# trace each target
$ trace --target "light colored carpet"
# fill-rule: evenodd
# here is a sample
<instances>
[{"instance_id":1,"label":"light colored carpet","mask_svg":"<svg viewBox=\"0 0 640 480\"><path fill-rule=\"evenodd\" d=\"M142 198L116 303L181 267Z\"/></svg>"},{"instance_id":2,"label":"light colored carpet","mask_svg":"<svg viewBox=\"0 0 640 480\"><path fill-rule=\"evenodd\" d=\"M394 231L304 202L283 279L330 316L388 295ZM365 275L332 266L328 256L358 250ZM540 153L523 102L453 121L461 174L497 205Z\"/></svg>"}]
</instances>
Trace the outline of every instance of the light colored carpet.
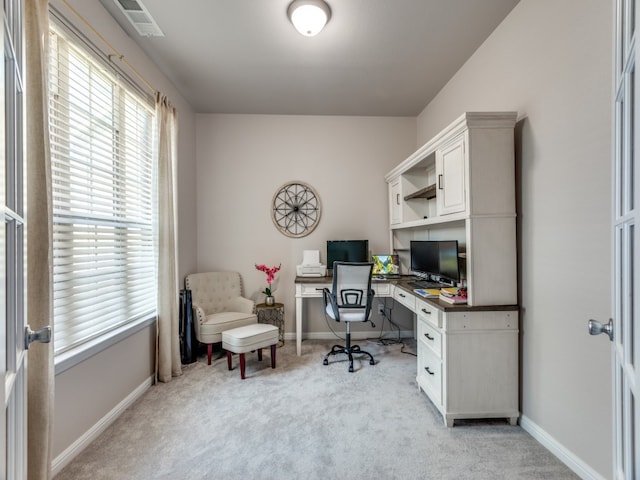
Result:
<instances>
[{"instance_id":1,"label":"light colored carpet","mask_svg":"<svg viewBox=\"0 0 640 480\"><path fill-rule=\"evenodd\" d=\"M355 373L348 373L346 360L322 366L322 356L331 347L329 342L304 341L302 357L295 356L295 342L288 342L277 350L277 368L272 371L267 350L261 363L254 354L247 356L247 380L240 380L238 359L234 357L235 369L228 372L225 358L220 358L211 366L206 366L206 358L185 367L183 375L169 383L152 387L94 442L56 476L56 480L197 479L375 479L577 479L576 475L519 427L513 427L502 421L466 422L447 429L440 415L415 383L416 357L401 352L401 345L379 345L373 341L359 343L378 360L374 367L366 361L355 362ZM414 344L406 346L405 351L416 352Z\"/></svg>"}]
</instances>

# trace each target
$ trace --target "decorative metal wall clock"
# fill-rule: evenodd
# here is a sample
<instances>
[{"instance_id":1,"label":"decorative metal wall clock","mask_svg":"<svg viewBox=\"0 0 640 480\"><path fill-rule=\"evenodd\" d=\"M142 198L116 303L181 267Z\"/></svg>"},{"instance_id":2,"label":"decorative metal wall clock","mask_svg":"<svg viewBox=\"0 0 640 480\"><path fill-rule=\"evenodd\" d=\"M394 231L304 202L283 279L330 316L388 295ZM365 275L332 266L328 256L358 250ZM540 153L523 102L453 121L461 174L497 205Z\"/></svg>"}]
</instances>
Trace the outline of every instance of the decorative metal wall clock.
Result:
<instances>
[{"instance_id":1,"label":"decorative metal wall clock","mask_svg":"<svg viewBox=\"0 0 640 480\"><path fill-rule=\"evenodd\" d=\"M303 237L311 233L315 229L319 222L321 214L321 204L320 199L316 191L309 185L303 182L297 181L287 183L280 187L273 197L272 206L272 220L280 232L287 236L296 238Z\"/></svg>"}]
</instances>

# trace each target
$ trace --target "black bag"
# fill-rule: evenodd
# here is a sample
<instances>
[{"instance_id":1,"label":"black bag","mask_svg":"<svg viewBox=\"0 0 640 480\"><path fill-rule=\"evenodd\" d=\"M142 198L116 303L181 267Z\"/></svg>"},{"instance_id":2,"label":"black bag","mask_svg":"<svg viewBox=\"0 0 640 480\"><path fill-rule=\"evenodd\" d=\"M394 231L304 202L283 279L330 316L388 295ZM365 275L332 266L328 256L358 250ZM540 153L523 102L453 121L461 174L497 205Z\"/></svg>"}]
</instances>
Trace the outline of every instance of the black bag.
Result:
<instances>
[{"instance_id":1,"label":"black bag","mask_svg":"<svg viewBox=\"0 0 640 480\"><path fill-rule=\"evenodd\" d=\"M197 359L197 349L198 343L195 337L191 291L186 289L180 291L180 308L179 331L181 359L181 364L187 364L194 363Z\"/></svg>"}]
</instances>

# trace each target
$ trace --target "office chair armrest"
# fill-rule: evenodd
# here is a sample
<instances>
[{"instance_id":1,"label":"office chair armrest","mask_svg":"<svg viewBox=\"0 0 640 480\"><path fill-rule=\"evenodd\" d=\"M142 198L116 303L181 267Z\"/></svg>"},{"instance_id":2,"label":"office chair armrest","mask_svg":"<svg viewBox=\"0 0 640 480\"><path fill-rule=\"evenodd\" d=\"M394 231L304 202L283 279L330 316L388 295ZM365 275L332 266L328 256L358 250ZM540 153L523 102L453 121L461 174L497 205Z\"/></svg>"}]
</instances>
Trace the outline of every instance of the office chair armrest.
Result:
<instances>
[{"instance_id":1,"label":"office chair armrest","mask_svg":"<svg viewBox=\"0 0 640 480\"><path fill-rule=\"evenodd\" d=\"M252 300L242 297L236 297L231 299L227 305L226 309L230 311L235 311L250 314L254 313L255 309L255 304Z\"/></svg>"},{"instance_id":2,"label":"office chair armrest","mask_svg":"<svg viewBox=\"0 0 640 480\"><path fill-rule=\"evenodd\" d=\"M373 297L377 296L376 295L376 291L372 288L373 289L369 290L369 295L367 298L367 307L371 308L371 307L373 304Z\"/></svg>"},{"instance_id":3,"label":"office chair armrest","mask_svg":"<svg viewBox=\"0 0 640 480\"><path fill-rule=\"evenodd\" d=\"M327 288L323 288L323 301L326 309L326 305L331 305L332 311L334 312L335 320L340 321L339 309L337 303L335 295Z\"/></svg>"},{"instance_id":4,"label":"office chair armrest","mask_svg":"<svg viewBox=\"0 0 640 480\"><path fill-rule=\"evenodd\" d=\"M375 295L375 291L373 289L369 289L369 294L367 298L367 305L366 310L369 314L371 312L373 300ZM375 325L371 319L370 315L368 318L372 325L373 328Z\"/></svg>"}]
</instances>

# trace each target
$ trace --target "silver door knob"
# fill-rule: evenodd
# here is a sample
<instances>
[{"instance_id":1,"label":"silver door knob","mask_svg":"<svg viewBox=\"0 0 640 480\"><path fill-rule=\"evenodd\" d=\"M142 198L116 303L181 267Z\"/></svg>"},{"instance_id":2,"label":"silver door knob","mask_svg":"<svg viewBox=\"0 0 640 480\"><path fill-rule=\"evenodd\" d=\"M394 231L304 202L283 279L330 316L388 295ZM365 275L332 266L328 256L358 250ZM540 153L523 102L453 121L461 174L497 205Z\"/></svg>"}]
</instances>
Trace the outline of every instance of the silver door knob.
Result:
<instances>
[{"instance_id":1,"label":"silver door knob","mask_svg":"<svg viewBox=\"0 0 640 480\"><path fill-rule=\"evenodd\" d=\"M49 343L51 340L51 326L46 326L35 331L31 330L30 326L28 324L25 328L25 349L28 349L30 344L36 341L42 343Z\"/></svg>"},{"instance_id":2,"label":"silver door knob","mask_svg":"<svg viewBox=\"0 0 640 480\"><path fill-rule=\"evenodd\" d=\"M603 324L595 320L591 319L588 323L588 327L590 335L598 335L603 333L608 335L610 340L613 341L613 322L611 318L608 323L603 325Z\"/></svg>"}]
</instances>

